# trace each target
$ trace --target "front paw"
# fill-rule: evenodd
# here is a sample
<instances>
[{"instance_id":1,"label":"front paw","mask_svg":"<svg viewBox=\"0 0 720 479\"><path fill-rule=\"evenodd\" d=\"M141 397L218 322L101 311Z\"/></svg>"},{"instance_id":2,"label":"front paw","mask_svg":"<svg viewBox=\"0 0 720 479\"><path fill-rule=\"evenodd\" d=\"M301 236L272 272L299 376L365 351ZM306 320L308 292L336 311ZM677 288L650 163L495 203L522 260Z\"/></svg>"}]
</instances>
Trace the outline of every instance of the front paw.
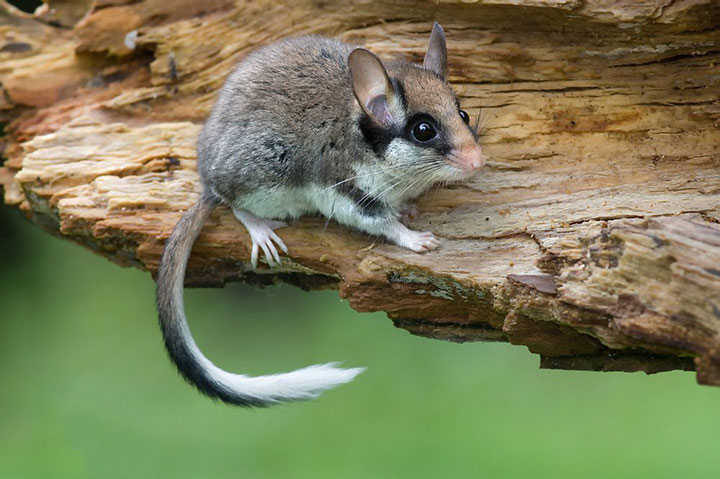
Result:
<instances>
[{"instance_id":1,"label":"front paw","mask_svg":"<svg viewBox=\"0 0 720 479\"><path fill-rule=\"evenodd\" d=\"M418 232L407 229L397 239L398 245L419 253L437 249L440 245L440 240L435 237L433 233L429 232Z\"/></svg>"}]
</instances>

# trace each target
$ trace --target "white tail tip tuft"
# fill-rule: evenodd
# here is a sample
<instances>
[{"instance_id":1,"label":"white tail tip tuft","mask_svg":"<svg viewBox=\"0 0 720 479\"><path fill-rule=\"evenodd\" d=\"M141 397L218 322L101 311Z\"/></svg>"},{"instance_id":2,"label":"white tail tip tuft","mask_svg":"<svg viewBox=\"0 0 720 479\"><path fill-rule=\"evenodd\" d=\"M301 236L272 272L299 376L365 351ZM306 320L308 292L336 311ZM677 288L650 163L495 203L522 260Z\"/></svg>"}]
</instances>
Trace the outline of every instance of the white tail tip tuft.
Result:
<instances>
[{"instance_id":1,"label":"white tail tip tuft","mask_svg":"<svg viewBox=\"0 0 720 479\"><path fill-rule=\"evenodd\" d=\"M336 367L337 362L327 364L315 365L290 372L264 376L252 377L227 372L215 367L211 369L210 374L215 380L237 394L261 403L268 404L310 399L318 397L322 392L353 380L359 374L363 372L365 368L358 368L344 369Z\"/></svg>"}]
</instances>

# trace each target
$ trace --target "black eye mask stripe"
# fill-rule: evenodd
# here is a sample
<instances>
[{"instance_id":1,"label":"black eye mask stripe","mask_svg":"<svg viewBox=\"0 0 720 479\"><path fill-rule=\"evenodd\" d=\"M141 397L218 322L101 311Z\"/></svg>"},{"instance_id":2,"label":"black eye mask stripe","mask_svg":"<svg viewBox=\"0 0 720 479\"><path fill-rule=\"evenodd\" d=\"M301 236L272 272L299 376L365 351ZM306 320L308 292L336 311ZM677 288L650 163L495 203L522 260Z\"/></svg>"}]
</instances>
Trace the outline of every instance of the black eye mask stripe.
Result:
<instances>
[{"instance_id":1,"label":"black eye mask stripe","mask_svg":"<svg viewBox=\"0 0 720 479\"><path fill-rule=\"evenodd\" d=\"M372 149L374 153L380 157L384 156L386 150L392 140L401 136L401 130L395 126L389 127L384 127L378 124L370 118L367 114L363 114L360 118L359 127L366 142Z\"/></svg>"},{"instance_id":2,"label":"black eye mask stripe","mask_svg":"<svg viewBox=\"0 0 720 479\"><path fill-rule=\"evenodd\" d=\"M401 128L396 125L389 127L384 127L378 124L367 115L363 113L360 118L359 123L359 127L366 142L373 150L376 155L383 157L390 143L395 139L402 137L407 141L425 148L431 148L441 155L447 155L452 150L444 131L440 127L439 123L430 115L425 113L416 114ZM438 132L437 137L431 141L421 144L413 140L411 133L411 129L417 122L424 120L433 124ZM407 104L403 84L396 78L392 78L391 81L393 85L396 97L401 104L404 111L407 112Z\"/></svg>"}]
</instances>

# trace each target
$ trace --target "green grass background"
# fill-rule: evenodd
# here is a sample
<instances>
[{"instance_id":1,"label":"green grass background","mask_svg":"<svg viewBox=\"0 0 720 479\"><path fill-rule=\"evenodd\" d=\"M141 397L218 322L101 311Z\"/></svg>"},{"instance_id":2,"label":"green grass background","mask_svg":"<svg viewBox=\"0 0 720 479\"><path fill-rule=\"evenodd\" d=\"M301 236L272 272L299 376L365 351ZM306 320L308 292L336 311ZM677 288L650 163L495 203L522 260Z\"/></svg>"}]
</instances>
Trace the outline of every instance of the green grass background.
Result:
<instances>
[{"instance_id":1,"label":"green grass background","mask_svg":"<svg viewBox=\"0 0 720 479\"><path fill-rule=\"evenodd\" d=\"M75 245L48 236L5 207L0 211L0 478L350 478L373 477L430 478L458 477L609 478L720 478L720 388L698 387L692 373L637 374L540 371L537 358L523 348L502 344L470 343L461 345L415 337L392 326L383 314L358 314L331 291L306 293L288 286L261 290L233 284L222 290L186 290L187 310L196 341L210 358L227 370L257 374L284 371L315 363L336 360L369 369L354 382L330 392L317 401L255 411L236 409L204 398L180 379L165 355L155 317L153 283L148 273L119 267Z\"/></svg>"}]
</instances>

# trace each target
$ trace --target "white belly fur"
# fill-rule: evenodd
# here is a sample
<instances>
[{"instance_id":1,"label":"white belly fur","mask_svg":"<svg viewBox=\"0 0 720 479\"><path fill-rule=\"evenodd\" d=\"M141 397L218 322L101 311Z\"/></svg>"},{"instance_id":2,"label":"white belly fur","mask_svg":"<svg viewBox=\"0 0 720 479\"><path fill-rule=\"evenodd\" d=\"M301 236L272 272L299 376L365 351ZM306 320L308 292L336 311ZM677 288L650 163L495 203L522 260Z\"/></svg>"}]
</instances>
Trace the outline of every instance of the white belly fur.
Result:
<instances>
[{"instance_id":1,"label":"white belly fur","mask_svg":"<svg viewBox=\"0 0 720 479\"><path fill-rule=\"evenodd\" d=\"M309 201L307 187L293 187L275 186L275 187L264 189L239 197L233 204L234 207L246 210L262 218L275 219L280 219L297 218L303 215L309 214L317 212L317 209L311 201Z\"/></svg>"},{"instance_id":2,"label":"white belly fur","mask_svg":"<svg viewBox=\"0 0 720 479\"><path fill-rule=\"evenodd\" d=\"M385 219L379 218L365 218L354 202L349 198L330 187L315 185L309 185L302 187L288 187L278 186L244 195L234 202L233 207L245 210L259 217L269 219L292 219L307 215L320 213L327 218L333 219L343 224L361 229L372 234L382 234L382 228L363 223L369 222L374 223L379 221L384 223Z\"/></svg>"}]
</instances>

